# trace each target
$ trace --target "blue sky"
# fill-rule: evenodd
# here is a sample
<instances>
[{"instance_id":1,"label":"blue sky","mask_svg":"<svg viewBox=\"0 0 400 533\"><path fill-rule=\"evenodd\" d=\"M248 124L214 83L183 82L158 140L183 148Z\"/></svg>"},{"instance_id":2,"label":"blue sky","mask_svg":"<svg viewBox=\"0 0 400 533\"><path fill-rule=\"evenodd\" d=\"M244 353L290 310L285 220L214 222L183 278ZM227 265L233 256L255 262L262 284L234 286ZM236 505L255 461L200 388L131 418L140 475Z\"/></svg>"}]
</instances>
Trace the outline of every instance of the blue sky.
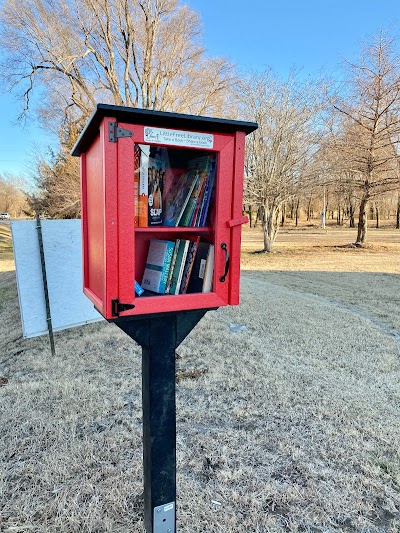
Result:
<instances>
[{"instance_id":1,"label":"blue sky","mask_svg":"<svg viewBox=\"0 0 400 533\"><path fill-rule=\"evenodd\" d=\"M329 73L335 72L342 58L353 59L359 54L359 42L383 29L391 27L394 34L400 34L400 0L283 0L274 3L269 0L185 0L187 4L200 13L204 27L204 45L210 55L225 56L244 69L248 67L261 70L270 67L284 78L292 67L301 68L304 76L312 76L322 69ZM0 123L0 173L6 171L18 174L26 172L36 145L43 150L56 140L34 122L29 120L25 126L15 125L19 107L13 96L0 93L0 109L2 119Z\"/></svg>"}]
</instances>

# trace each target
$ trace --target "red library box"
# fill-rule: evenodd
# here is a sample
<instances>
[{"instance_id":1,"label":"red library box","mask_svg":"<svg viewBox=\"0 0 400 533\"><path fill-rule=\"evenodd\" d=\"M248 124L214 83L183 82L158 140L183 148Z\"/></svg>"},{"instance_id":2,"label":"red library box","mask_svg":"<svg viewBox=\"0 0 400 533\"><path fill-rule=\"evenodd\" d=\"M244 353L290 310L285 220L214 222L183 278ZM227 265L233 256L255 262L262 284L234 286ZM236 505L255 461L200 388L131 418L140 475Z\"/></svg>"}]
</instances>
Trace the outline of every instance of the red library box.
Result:
<instances>
[{"instance_id":1,"label":"red library box","mask_svg":"<svg viewBox=\"0 0 400 533\"><path fill-rule=\"evenodd\" d=\"M248 220L242 214L245 136L258 128L256 123L229 120L98 104L72 151L73 155L81 157L81 166L84 292L105 319L235 305L239 302L241 225Z\"/></svg>"}]
</instances>

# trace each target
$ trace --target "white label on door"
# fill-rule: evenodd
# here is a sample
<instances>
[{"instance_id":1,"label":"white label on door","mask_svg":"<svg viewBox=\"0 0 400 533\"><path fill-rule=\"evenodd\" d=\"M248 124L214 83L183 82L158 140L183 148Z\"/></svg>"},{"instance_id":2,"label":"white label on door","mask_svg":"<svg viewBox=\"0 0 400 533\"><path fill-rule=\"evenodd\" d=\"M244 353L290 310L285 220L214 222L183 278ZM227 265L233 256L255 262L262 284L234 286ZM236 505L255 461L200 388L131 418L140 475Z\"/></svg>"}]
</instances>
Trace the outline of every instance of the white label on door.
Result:
<instances>
[{"instance_id":1,"label":"white label on door","mask_svg":"<svg viewBox=\"0 0 400 533\"><path fill-rule=\"evenodd\" d=\"M213 148L214 135L189 131L173 130L160 128L144 127L144 142L178 146L201 148L206 148L210 149Z\"/></svg>"}]
</instances>

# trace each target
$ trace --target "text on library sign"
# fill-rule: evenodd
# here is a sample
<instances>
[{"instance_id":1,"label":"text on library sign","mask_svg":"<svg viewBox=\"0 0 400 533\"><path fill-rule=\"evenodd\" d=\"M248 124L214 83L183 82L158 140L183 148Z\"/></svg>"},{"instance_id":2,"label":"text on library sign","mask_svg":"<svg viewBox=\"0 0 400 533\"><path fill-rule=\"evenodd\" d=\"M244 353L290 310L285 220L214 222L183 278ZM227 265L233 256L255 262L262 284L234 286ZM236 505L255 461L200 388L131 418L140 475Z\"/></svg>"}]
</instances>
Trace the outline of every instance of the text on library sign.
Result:
<instances>
[{"instance_id":1,"label":"text on library sign","mask_svg":"<svg viewBox=\"0 0 400 533\"><path fill-rule=\"evenodd\" d=\"M174 130L159 128L144 127L144 142L155 143L178 146L202 148L213 148L214 135L210 134L186 131Z\"/></svg>"}]
</instances>

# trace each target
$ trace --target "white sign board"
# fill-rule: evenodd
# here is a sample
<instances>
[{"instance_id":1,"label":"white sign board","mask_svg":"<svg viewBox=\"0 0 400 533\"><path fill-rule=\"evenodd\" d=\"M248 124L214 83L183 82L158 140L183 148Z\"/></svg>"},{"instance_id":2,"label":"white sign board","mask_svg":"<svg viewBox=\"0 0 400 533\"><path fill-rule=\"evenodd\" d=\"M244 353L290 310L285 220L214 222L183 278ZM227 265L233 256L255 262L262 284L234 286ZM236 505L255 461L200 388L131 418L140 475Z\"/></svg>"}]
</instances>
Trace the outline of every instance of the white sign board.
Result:
<instances>
[{"instance_id":1,"label":"white sign board","mask_svg":"<svg viewBox=\"0 0 400 533\"><path fill-rule=\"evenodd\" d=\"M161 128L145 127L144 130L144 142L163 144L167 145L210 149L213 148L214 136L209 134L187 131L165 129Z\"/></svg>"},{"instance_id":2,"label":"white sign board","mask_svg":"<svg viewBox=\"0 0 400 533\"><path fill-rule=\"evenodd\" d=\"M72 327L102 320L103 318L94 308L92 304L82 291L82 241L80 220L45 220L41 222L49 298L53 330L57 331ZM46 311L36 219L35 221L17 221L11 222L12 235L23 336L27 338L37 336L48 333Z\"/></svg>"}]
</instances>

